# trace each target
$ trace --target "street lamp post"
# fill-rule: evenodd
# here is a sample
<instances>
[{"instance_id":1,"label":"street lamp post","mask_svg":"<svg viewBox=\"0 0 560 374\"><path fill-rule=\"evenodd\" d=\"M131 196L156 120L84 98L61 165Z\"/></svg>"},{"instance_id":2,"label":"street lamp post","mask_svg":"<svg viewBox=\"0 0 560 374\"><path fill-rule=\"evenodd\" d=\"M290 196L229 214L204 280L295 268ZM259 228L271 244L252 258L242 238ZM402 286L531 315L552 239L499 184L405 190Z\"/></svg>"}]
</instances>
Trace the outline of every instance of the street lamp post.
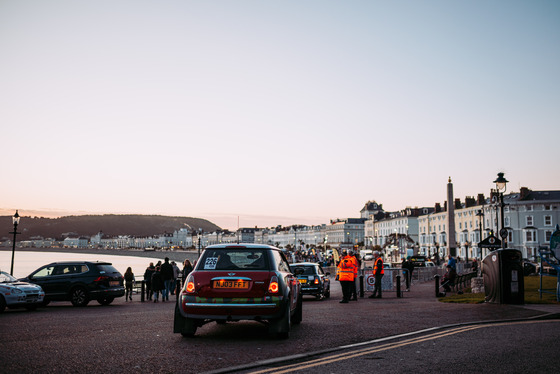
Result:
<instances>
[{"instance_id":1,"label":"street lamp post","mask_svg":"<svg viewBox=\"0 0 560 374\"><path fill-rule=\"evenodd\" d=\"M504 177L504 172L498 173L498 178L494 182L496 185L496 191L498 192L500 211L500 219L501 227L499 232L502 239L502 248L505 248L505 243L507 236L507 231L504 226L504 205L503 196L506 189L506 185L508 181Z\"/></svg>"},{"instance_id":2,"label":"street lamp post","mask_svg":"<svg viewBox=\"0 0 560 374\"><path fill-rule=\"evenodd\" d=\"M202 228L199 228L198 237L198 258L200 258L201 250L201 245L203 234L203 232Z\"/></svg>"},{"instance_id":3,"label":"street lamp post","mask_svg":"<svg viewBox=\"0 0 560 374\"><path fill-rule=\"evenodd\" d=\"M13 275L14 261L16 242L16 235L21 233L17 233L17 226L19 225L20 217L17 210L16 211L16 212L12 218L14 227L13 232L10 232L10 234L13 234L12 252L11 265L10 275Z\"/></svg>"},{"instance_id":4,"label":"street lamp post","mask_svg":"<svg viewBox=\"0 0 560 374\"><path fill-rule=\"evenodd\" d=\"M480 248L480 242L483 240L482 235L482 230L483 220L484 214L482 209L479 209L476 215L479 217L479 244L477 245L479 253L480 259L481 262L482 260L482 248Z\"/></svg>"}]
</instances>

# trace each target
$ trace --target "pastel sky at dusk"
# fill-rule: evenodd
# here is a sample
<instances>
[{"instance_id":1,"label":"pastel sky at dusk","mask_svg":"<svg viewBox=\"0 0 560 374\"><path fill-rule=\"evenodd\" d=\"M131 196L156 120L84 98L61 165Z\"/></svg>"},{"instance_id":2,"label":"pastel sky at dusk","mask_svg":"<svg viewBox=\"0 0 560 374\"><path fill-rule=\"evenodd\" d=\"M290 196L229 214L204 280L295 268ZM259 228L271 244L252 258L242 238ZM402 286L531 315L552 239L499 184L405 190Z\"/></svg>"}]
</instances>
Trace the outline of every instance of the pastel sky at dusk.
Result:
<instances>
[{"instance_id":1,"label":"pastel sky at dusk","mask_svg":"<svg viewBox=\"0 0 560 374\"><path fill-rule=\"evenodd\" d=\"M11 214L18 208L23 215L132 213L201 217L229 230L241 227L328 223L329 219L355 217L368 200L376 200L388 211L445 202L448 176L453 180L456 198L489 193L498 172L505 171L509 189L560 190L559 146L560 124L560 2L556 0L392 1L288 1L146 1L4 0L0 2L0 88L1 160L0 213Z\"/></svg>"}]
</instances>

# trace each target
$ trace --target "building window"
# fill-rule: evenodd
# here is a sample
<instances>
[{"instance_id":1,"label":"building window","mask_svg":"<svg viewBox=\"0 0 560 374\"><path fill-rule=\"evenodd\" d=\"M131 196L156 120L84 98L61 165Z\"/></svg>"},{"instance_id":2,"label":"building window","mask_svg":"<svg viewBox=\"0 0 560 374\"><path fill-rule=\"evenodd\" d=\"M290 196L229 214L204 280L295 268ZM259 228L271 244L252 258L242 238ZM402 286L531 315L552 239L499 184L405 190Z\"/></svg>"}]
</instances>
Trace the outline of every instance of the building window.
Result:
<instances>
[{"instance_id":1,"label":"building window","mask_svg":"<svg viewBox=\"0 0 560 374\"><path fill-rule=\"evenodd\" d=\"M504 220L504 225L508 227L510 226L510 217L505 217Z\"/></svg>"},{"instance_id":2,"label":"building window","mask_svg":"<svg viewBox=\"0 0 560 374\"><path fill-rule=\"evenodd\" d=\"M545 216L544 217L544 225L547 226L552 226L552 216L548 215L547 215Z\"/></svg>"},{"instance_id":3,"label":"building window","mask_svg":"<svg viewBox=\"0 0 560 374\"><path fill-rule=\"evenodd\" d=\"M510 210L509 206L505 206L504 208L504 212L507 213L511 212L510 211Z\"/></svg>"},{"instance_id":4,"label":"building window","mask_svg":"<svg viewBox=\"0 0 560 374\"><path fill-rule=\"evenodd\" d=\"M545 230L545 240L546 242L550 242L552 235L553 232L551 230L547 230L546 232Z\"/></svg>"},{"instance_id":5,"label":"building window","mask_svg":"<svg viewBox=\"0 0 560 374\"><path fill-rule=\"evenodd\" d=\"M545 211L550 211L551 210L551 206L549 205L545 205L544 208Z\"/></svg>"},{"instance_id":6,"label":"building window","mask_svg":"<svg viewBox=\"0 0 560 374\"><path fill-rule=\"evenodd\" d=\"M528 207L527 205L527 211L533 211L533 205L529 205Z\"/></svg>"},{"instance_id":7,"label":"building window","mask_svg":"<svg viewBox=\"0 0 560 374\"><path fill-rule=\"evenodd\" d=\"M526 226L533 226L533 216L527 216L526 219Z\"/></svg>"},{"instance_id":8,"label":"building window","mask_svg":"<svg viewBox=\"0 0 560 374\"><path fill-rule=\"evenodd\" d=\"M508 244L512 244L513 242L513 232L512 230L508 230L508 236L507 240Z\"/></svg>"},{"instance_id":9,"label":"building window","mask_svg":"<svg viewBox=\"0 0 560 374\"><path fill-rule=\"evenodd\" d=\"M536 242L536 234L535 230L528 230L524 233L526 234L525 239L526 242Z\"/></svg>"}]
</instances>

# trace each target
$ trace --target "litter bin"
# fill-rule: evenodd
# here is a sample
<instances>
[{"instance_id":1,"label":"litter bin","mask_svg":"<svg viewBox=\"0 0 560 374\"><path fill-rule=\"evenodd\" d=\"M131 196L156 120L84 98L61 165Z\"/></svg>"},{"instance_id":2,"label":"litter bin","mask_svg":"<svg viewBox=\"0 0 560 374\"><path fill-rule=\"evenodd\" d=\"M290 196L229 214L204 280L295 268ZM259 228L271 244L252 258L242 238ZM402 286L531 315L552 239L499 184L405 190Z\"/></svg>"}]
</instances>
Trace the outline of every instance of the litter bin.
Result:
<instances>
[{"instance_id":1,"label":"litter bin","mask_svg":"<svg viewBox=\"0 0 560 374\"><path fill-rule=\"evenodd\" d=\"M482 266L482 271L484 282L486 302L504 304L524 304L524 280L522 258L522 254L519 250L511 249L501 249L492 252L483 259Z\"/></svg>"}]
</instances>

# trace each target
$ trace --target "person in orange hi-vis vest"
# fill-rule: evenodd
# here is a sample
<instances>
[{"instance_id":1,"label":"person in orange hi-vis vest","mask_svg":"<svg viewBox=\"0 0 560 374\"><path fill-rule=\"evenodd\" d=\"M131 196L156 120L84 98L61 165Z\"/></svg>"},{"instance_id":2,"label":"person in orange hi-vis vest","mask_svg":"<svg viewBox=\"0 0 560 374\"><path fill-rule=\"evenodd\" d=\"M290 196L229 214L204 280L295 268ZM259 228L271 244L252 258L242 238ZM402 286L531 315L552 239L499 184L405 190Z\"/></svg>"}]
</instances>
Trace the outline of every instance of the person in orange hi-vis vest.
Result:
<instances>
[{"instance_id":1,"label":"person in orange hi-vis vest","mask_svg":"<svg viewBox=\"0 0 560 374\"><path fill-rule=\"evenodd\" d=\"M351 295L351 291L352 283L354 280L354 264L351 258L345 249L343 252L343 257L339 263L337 270L338 274L338 280L340 281L343 295L343 299L339 303L348 303Z\"/></svg>"},{"instance_id":2,"label":"person in orange hi-vis vest","mask_svg":"<svg viewBox=\"0 0 560 374\"><path fill-rule=\"evenodd\" d=\"M373 273L375 280L374 288L373 293L369 298L382 298L382 278L384 274L384 270L383 261L380 255L379 251L374 251L374 262Z\"/></svg>"},{"instance_id":3,"label":"person in orange hi-vis vest","mask_svg":"<svg viewBox=\"0 0 560 374\"><path fill-rule=\"evenodd\" d=\"M356 252L351 252L350 255L352 261L354 265L354 279L351 286L351 295L350 300L355 301L357 301L357 295L356 280L358 277L358 270L360 266L360 262L358 258L358 254L354 253Z\"/></svg>"}]
</instances>

